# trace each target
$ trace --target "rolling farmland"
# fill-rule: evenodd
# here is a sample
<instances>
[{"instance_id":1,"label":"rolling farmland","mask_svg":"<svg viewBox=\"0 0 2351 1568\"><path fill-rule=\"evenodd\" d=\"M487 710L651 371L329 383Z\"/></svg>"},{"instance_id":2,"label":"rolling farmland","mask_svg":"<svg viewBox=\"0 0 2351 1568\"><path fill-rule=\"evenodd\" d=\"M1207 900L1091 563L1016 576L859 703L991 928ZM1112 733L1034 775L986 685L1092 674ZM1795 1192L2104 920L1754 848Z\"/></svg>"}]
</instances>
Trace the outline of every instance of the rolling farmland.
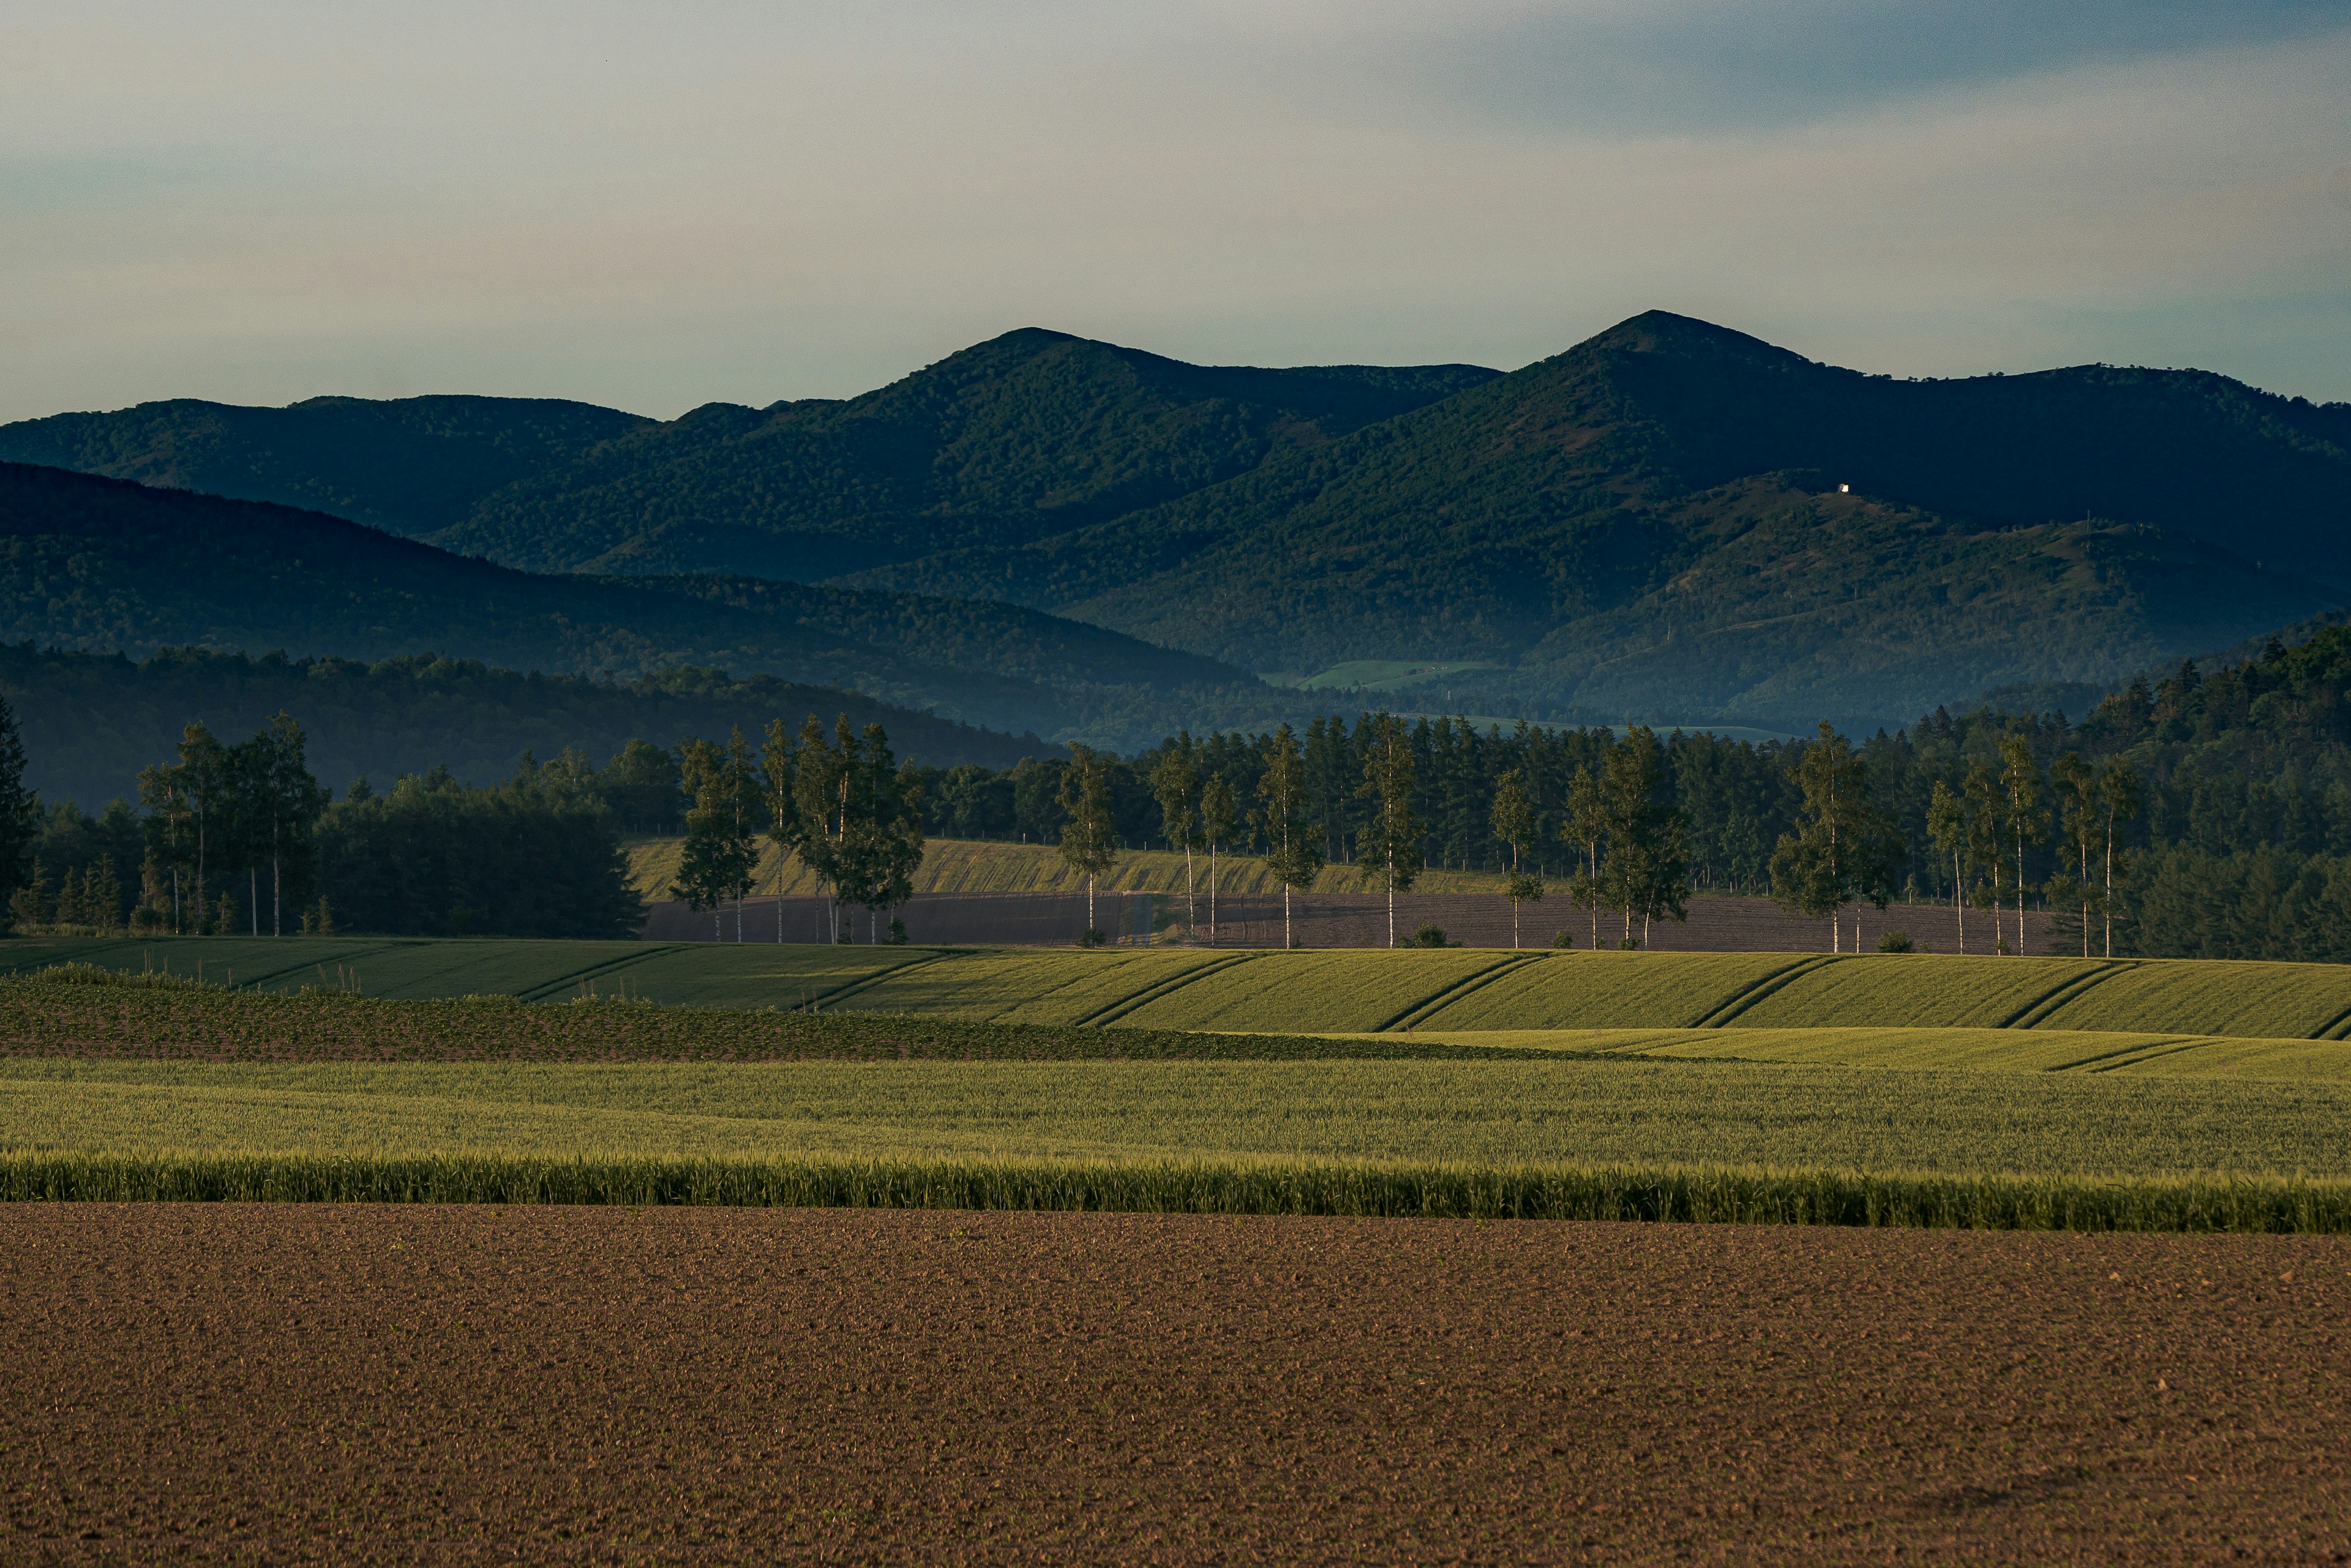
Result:
<instances>
[{"instance_id":1,"label":"rolling farmland","mask_svg":"<svg viewBox=\"0 0 2351 1568\"><path fill-rule=\"evenodd\" d=\"M2351 1034L2351 967L2180 960L2094 960L1949 956L1630 953L1474 949L1289 952L1172 946L1079 950L524 941L454 938L119 939L35 938L0 947L0 975L73 962L133 975L151 969L283 993L355 985L365 996L416 999L493 994L538 1001L623 992L665 1005L740 1009L817 1007L989 1021L1311 1033L1622 1029L2001 1028L2339 1040Z\"/></svg>"}]
</instances>

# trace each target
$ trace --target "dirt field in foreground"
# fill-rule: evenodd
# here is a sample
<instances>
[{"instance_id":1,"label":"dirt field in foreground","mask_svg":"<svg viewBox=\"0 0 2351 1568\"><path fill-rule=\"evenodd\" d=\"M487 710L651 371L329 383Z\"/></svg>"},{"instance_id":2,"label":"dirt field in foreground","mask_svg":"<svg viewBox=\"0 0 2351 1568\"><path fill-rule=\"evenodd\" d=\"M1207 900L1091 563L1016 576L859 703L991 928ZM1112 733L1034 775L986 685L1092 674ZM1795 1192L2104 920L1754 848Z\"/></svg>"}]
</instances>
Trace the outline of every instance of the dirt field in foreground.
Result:
<instances>
[{"instance_id":1,"label":"dirt field in foreground","mask_svg":"<svg viewBox=\"0 0 2351 1568\"><path fill-rule=\"evenodd\" d=\"M817 1561L1710 1561L2326 1562L2350 1557L2351 1243L2318 1239L2141 1238L1471 1222L806 1211L17 1206L0 1222L0 1561L708 1561L786 1555Z\"/></svg>"}]
</instances>

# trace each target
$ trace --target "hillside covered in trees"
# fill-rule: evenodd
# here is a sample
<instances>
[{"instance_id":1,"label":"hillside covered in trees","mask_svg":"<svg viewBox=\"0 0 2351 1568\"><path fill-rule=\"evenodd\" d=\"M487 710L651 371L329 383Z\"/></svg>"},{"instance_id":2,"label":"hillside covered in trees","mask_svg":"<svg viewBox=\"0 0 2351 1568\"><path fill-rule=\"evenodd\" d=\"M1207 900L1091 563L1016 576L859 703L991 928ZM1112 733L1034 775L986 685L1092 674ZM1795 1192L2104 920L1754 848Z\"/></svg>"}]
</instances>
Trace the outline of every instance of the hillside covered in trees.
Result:
<instances>
[{"instance_id":1,"label":"hillside covered in trees","mask_svg":"<svg viewBox=\"0 0 2351 1568\"><path fill-rule=\"evenodd\" d=\"M605 758L642 737L666 747L686 737L759 728L778 715L848 714L856 723L884 722L905 753L939 768L972 763L999 768L1053 749L1034 736L1013 737L887 706L858 694L757 676L739 680L708 670L677 667L623 683L498 669L478 662L413 654L371 663L167 648L143 660L0 645L0 694L17 716L28 755L26 782L50 801L75 800L91 808L132 790L136 772L175 746L186 723L199 722L222 734L247 734L284 710L304 724L313 771L338 789L361 775L380 782L443 767L459 782L485 787L507 778L525 751L551 758L568 747Z\"/></svg>"},{"instance_id":2,"label":"hillside covered in trees","mask_svg":"<svg viewBox=\"0 0 2351 1568\"><path fill-rule=\"evenodd\" d=\"M311 512L162 489L36 466L0 464L0 640L144 656L164 647L189 646L373 661L431 653L517 669L637 680L682 664L862 691L882 701L1012 733L1148 734L1205 710L1243 720L1270 706L1277 695L1237 669L1084 624L1005 604L757 581L549 576L521 572Z\"/></svg>"},{"instance_id":3,"label":"hillside covered in trees","mask_svg":"<svg viewBox=\"0 0 2351 1568\"><path fill-rule=\"evenodd\" d=\"M1312 671L1352 658L1479 659L1503 668L1446 681L1472 711L1737 720L1801 728L1820 716L1893 718L2016 681L2109 680L2151 663L2229 644L2344 601L2351 575L2351 406L2313 407L2206 374L2090 368L1949 382L1902 382L1822 366L1723 328L1651 312L1552 359L1326 445L1277 455L1250 474L1137 516L1031 544L944 556L868 573L861 580L954 594L990 593L1209 652L1260 670Z\"/></svg>"},{"instance_id":4,"label":"hillside covered in trees","mask_svg":"<svg viewBox=\"0 0 2351 1568\"><path fill-rule=\"evenodd\" d=\"M1872 727L2002 686L2108 684L2351 603L2351 405L2315 406L2203 372L2083 366L2022 375L1913 382L1835 369L1704 321L1652 311L1508 376L1465 367L1271 371L1199 367L1039 329L1005 334L862 397L751 409L715 404L664 423L568 404L491 400L321 401L273 411L177 403L21 423L0 431L0 453L161 483L208 483L345 510L507 565L631 575L667 602L701 573L707 622L692 631L646 607L630 623L669 660L838 680L920 706L973 656L972 679L1053 680L1061 706L1048 719L1012 716L1012 692L957 689L942 712L1134 747L1160 722L1206 728L1272 719L1280 704L1244 713L1220 667L1178 671L1123 643L1089 647L941 603L1013 603L1287 679L1363 660L1447 665L1441 688L1388 690L1380 700L1549 720L1741 723L1802 734L1822 716ZM928 637L880 600L831 601L774 585L810 581L936 595L912 621L955 629ZM565 669L630 651L567 631ZM406 622L427 646L517 664L532 661L459 642ZM862 650L777 643L778 619ZM1040 659L989 655L1016 632L1038 639ZM1191 705L1137 699L1175 685Z\"/></svg>"}]
</instances>

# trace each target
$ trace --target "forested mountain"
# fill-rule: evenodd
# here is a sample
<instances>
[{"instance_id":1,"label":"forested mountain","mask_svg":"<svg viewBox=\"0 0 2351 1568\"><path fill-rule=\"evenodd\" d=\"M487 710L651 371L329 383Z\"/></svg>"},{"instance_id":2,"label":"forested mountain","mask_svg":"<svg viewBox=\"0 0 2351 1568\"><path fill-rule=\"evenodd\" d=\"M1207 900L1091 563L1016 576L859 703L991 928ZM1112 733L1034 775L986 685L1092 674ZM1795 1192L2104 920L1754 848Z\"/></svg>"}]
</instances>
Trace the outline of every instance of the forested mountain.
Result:
<instances>
[{"instance_id":1,"label":"forested mountain","mask_svg":"<svg viewBox=\"0 0 2351 1568\"><path fill-rule=\"evenodd\" d=\"M714 571L804 581L962 546L1019 544L1159 503L1249 470L1275 452L1311 446L1494 377L1479 367L1207 368L1033 328L1004 334L857 399L785 402L762 409L711 403L665 423L574 403L478 398L318 399L278 411L188 402L148 404L113 414L67 414L0 427L0 457L323 510L528 570L665 573Z\"/></svg>"},{"instance_id":2,"label":"forested mountain","mask_svg":"<svg viewBox=\"0 0 2351 1568\"><path fill-rule=\"evenodd\" d=\"M1800 731L1818 718L1886 723L1999 686L2111 682L2351 602L2351 404L2310 405L2203 372L2090 367L1946 381L1901 381L1821 365L1725 328L1652 311L1509 376L1467 368L1207 369L1040 329L1007 333L859 399L707 408L661 424L568 405L451 400L203 413L183 403L0 428L0 450L165 481L196 473L183 425L265 433L206 446L208 473L267 474L356 514L436 524L434 541L508 564L663 578L705 572L715 645L690 657L747 669L725 650L751 645L726 616L789 604L796 623L870 643L904 617L886 601L792 599L785 580L1019 604L1271 674L1305 675L1355 660L1443 664L1451 706L1543 718L1740 723ZM439 490L358 457L307 478L279 430L329 418L399 427L403 454L435 418L471 442ZM982 617L930 643L996 677L1047 679L1028 653L988 658L1003 629ZM1148 734L1147 703L1100 694L1076 700L1097 738ZM930 701L930 674L856 675L893 700ZM1071 734L1085 726L1022 718L994 697L958 715ZM1247 720L1225 696L1183 713L1195 728Z\"/></svg>"},{"instance_id":3,"label":"forested mountain","mask_svg":"<svg viewBox=\"0 0 2351 1568\"><path fill-rule=\"evenodd\" d=\"M886 701L999 729L1120 738L1136 725L1163 727L1207 710L1245 720L1276 695L1236 669L1011 605L771 584L528 575L313 513L141 486L29 465L0 465L0 640L142 655L170 645L376 659L434 653L518 669L634 679L682 664L851 688Z\"/></svg>"},{"instance_id":4,"label":"forested mountain","mask_svg":"<svg viewBox=\"0 0 2351 1568\"><path fill-rule=\"evenodd\" d=\"M1311 671L1350 658L1487 659L1506 669L1447 684L1485 711L1734 718L1793 725L1821 714L1889 717L2009 681L2110 679L2159 657L2227 643L2346 600L2351 556L2351 408L2271 397L2214 375L2093 368L1951 382L1898 382L1818 365L1740 333L1652 312L1541 363L1314 449L1276 454L1252 473L1147 512L1022 548L968 550L869 573L857 580L1011 599L1268 669Z\"/></svg>"},{"instance_id":5,"label":"forested mountain","mask_svg":"<svg viewBox=\"0 0 2351 1568\"><path fill-rule=\"evenodd\" d=\"M709 670L674 669L624 683L498 670L475 661L411 655L371 664L329 657L300 660L193 649L168 649L144 659L0 645L0 693L18 718L27 756L26 783L50 801L71 799L93 808L118 795L134 796L137 771L169 756L185 724L201 721L221 736L245 737L284 710L305 727L313 771L337 789L363 775L384 786L399 775L444 767L462 782L484 786L507 779L525 750L549 760L569 746L601 762L637 737L667 747L688 736L726 736L735 725L754 735L777 716L797 726L810 715L884 724L902 753L939 768L971 763L998 768L1054 749L1034 737L1011 737L889 706L855 693L758 676L739 680Z\"/></svg>"},{"instance_id":6,"label":"forested mountain","mask_svg":"<svg viewBox=\"0 0 2351 1568\"><path fill-rule=\"evenodd\" d=\"M62 467L147 484L321 511L402 536L422 535L459 523L485 496L567 464L598 444L653 423L638 416L575 402L464 396L434 396L390 401L322 396L277 409L186 400L150 402L120 412L67 413L0 426L0 460Z\"/></svg>"}]
</instances>

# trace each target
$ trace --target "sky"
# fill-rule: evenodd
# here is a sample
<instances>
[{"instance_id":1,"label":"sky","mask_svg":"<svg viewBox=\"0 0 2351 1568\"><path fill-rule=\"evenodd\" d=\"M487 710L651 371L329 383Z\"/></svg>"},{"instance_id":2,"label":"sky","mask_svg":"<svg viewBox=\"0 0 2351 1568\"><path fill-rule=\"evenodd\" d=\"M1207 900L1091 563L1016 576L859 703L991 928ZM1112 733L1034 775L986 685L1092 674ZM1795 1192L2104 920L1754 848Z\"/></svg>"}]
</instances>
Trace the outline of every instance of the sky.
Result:
<instances>
[{"instance_id":1,"label":"sky","mask_svg":"<svg viewBox=\"0 0 2351 1568\"><path fill-rule=\"evenodd\" d=\"M706 402L853 395L1006 329L1043 325L1207 363L1530 363L1652 307L1708 318L1828 361L1896 374L1949 375L2090 361L2202 367L2320 402L2351 397L2351 4L2147 0L1652 0L893 4L428 0L386 5L0 2L0 421L183 395L246 402L445 392L572 397L665 417Z\"/></svg>"}]
</instances>

